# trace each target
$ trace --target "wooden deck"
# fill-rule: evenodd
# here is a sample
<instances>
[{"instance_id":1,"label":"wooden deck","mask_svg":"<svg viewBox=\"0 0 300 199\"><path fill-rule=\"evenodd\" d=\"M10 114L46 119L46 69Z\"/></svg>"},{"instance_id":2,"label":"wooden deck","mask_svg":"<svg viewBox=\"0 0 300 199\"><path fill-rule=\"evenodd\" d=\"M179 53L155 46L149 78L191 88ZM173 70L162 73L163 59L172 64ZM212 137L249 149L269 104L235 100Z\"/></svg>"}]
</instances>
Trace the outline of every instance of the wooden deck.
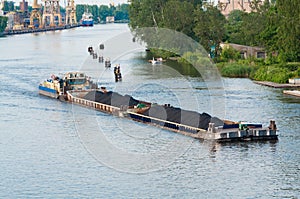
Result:
<instances>
[{"instance_id":1,"label":"wooden deck","mask_svg":"<svg viewBox=\"0 0 300 199\"><path fill-rule=\"evenodd\" d=\"M295 96L300 97L300 90L284 90L283 93L288 95L292 95Z\"/></svg>"},{"instance_id":2,"label":"wooden deck","mask_svg":"<svg viewBox=\"0 0 300 199\"><path fill-rule=\"evenodd\" d=\"M272 82L264 81L253 81L254 83L265 86L276 88L300 88L300 84L288 84L290 83L282 84Z\"/></svg>"}]
</instances>

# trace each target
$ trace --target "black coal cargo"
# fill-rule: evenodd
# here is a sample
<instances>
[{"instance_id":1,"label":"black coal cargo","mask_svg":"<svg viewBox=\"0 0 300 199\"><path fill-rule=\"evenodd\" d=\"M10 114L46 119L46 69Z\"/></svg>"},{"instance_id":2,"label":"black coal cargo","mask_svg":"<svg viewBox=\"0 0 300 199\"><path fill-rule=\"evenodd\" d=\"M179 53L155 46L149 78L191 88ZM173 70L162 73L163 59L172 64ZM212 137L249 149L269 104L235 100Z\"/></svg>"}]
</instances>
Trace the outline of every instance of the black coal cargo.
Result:
<instances>
[{"instance_id":1,"label":"black coal cargo","mask_svg":"<svg viewBox=\"0 0 300 199\"><path fill-rule=\"evenodd\" d=\"M209 114L205 113L200 114L200 113L193 111L184 110L179 108L167 106L154 105L149 109L143 113L143 115L152 117L167 121L185 125L198 128L207 130L210 122L213 119L219 123L220 123L221 120L217 118L212 118Z\"/></svg>"},{"instance_id":2,"label":"black coal cargo","mask_svg":"<svg viewBox=\"0 0 300 199\"><path fill-rule=\"evenodd\" d=\"M162 106L163 105L151 104L151 108L142 113L143 115L155 118L150 121L156 123L156 119L167 121L171 123L163 123L159 124L166 126L170 128L170 125L174 125L172 123L176 123L181 124L188 126L207 130L210 122L215 123L215 126L223 126L223 121L218 118L209 116L211 115L204 113L200 114L200 113L193 111L183 110L179 108L168 105ZM135 99L129 95L124 96L118 93L114 92L91 91L86 94L83 98L87 100L93 101L116 107L127 106L131 107L136 106L141 102ZM175 125L174 128L178 128Z\"/></svg>"},{"instance_id":3,"label":"black coal cargo","mask_svg":"<svg viewBox=\"0 0 300 199\"><path fill-rule=\"evenodd\" d=\"M90 91L90 92L86 94L83 98L87 100L93 101L117 107L126 106L136 106L139 102L139 101L128 95L126 95L124 96L118 93L109 91L110 92L94 91Z\"/></svg>"}]
</instances>

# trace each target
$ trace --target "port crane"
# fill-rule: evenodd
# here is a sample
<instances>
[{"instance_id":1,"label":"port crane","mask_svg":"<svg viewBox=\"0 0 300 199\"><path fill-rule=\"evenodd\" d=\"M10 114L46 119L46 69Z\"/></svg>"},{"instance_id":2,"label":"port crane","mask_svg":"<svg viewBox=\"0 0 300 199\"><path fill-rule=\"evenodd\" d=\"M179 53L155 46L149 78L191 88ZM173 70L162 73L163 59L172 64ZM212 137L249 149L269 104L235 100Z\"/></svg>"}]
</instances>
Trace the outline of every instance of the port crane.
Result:
<instances>
[{"instance_id":1,"label":"port crane","mask_svg":"<svg viewBox=\"0 0 300 199\"><path fill-rule=\"evenodd\" d=\"M42 0L44 6L43 9L43 14L42 12L41 14L42 6L38 4L38 0L34 0L33 3L32 9L33 9L30 16L30 23L29 28L43 28L47 26L54 27L59 26L63 26L61 13L60 12L60 3L59 5L60 0ZM67 1L66 12L66 18L65 25L75 25L77 24L76 13L76 8L74 0L69 0ZM38 26L34 24L34 20L38 20Z\"/></svg>"},{"instance_id":2,"label":"port crane","mask_svg":"<svg viewBox=\"0 0 300 199\"><path fill-rule=\"evenodd\" d=\"M41 7L42 6L38 5L37 0L34 0L33 3L32 9L33 9L30 16L30 23L29 28L34 28L34 19L37 19L39 23L39 28L42 28L43 26L42 20L42 16L40 11Z\"/></svg>"},{"instance_id":3,"label":"port crane","mask_svg":"<svg viewBox=\"0 0 300 199\"><path fill-rule=\"evenodd\" d=\"M74 25L77 24L76 13L76 9L75 5L74 0L68 0L66 8L66 24L70 25Z\"/></svg>"}]
</instances>

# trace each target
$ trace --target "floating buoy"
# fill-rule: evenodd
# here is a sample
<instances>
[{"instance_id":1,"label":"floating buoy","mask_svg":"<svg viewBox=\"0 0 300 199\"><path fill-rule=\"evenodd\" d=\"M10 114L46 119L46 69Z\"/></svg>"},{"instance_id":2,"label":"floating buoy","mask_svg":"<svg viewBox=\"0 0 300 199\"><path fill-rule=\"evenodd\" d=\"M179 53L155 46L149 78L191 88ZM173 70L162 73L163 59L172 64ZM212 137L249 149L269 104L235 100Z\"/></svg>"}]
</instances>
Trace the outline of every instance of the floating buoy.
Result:
<instances>
[{"instance_id":1,"label":"floating buoy","mask_svg":"<svg viewBox=\"0 0 300 199\"><path fill-rule=\"evenodd\" d=\"M105 63L105 67L111 67L111 64L110 59L106 59Z\"/></svg>"},{"instance_id":2,"label":"floating buoy","mask_svg":"<svg viewBox=\"0 0 300 199\"><path fill-rule=\"evenodd\" d=\"M98 58L99 63L103 63L104 59L103 56L99 56L99 60Z\"/></svg>"},{"instance_id":3,"label":"floating buoy","mask_svg":"<svg viewBox=\"0 0 300 199\"><path fill-rule=\"evenodd\" d=\"M93 47L89 46L91 47L88 47L88 51L90 54L91 56L94 52Z\"/></svg>"},{"instance_id":4,"label":"floating buoy","mask_svg":"<svg viewBox=\"0 0 300 199\"><path fill-rule=\"evenodd\" d=\"M97 53L93 53L93 59L97 59L98 57Z\"/></svg>"},{"instance_id":5,"label":"floating buoy","mask_svg":"<svg viewBox=\"0 0 300 199\"><path fill-rule=\"evenodd\" d=\"M103 50L104 48L104 44L100 44L99 46L100 50Z\"/></svg>"},{"instance_id":6,"label":"floating buoy","mask_svg":"<svg viewBox=\"0 0 300 199\"><path fill-rule=\"evenodd\" d=\"M116 65L114 68L115 80L116 82L121 81L122 81L122 77L120 69L120 65Z\"/></svg>"}]
</instances>

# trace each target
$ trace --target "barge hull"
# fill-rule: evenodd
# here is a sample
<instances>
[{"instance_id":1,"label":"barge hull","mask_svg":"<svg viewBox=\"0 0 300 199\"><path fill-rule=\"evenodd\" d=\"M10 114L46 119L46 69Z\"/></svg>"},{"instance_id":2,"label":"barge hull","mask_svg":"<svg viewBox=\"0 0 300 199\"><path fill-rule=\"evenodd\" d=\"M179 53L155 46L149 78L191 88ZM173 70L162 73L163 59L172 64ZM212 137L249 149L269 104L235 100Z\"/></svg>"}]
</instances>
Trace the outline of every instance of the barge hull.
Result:
<instances>
[{"instance_id":1,"label":"barge hull","mask_svg":"<svg viewBox=\"0 0 300 199\"><path fill-rule=\"evenodd\" d=\"M197 139L210 140L221 142L242 141L267 140L277 140L276 127L273 129L269 128L262 128L262 126L258 124L250 124L249 128L245 129L235 128L224 128L214 127L214 123L209 123L209 127L207 130L174 122L169 121L162 119L141 114L134 112L134 108L130 108L124 105L125 106L118 107L94 101L84 99L84 96L92 90L88 91L67 91L67 100L72 103L73 103L107 113L120 117L122 117L146 124L150 125L178 133L187 136L192 137Z\"/></svg>"},{"instance_id":2,"label":"barge hull","mask_svg":"<svg viewBox=\"0 0 300 199\"><path fill-rule=\"evenodd\" d=\"M39 86L39 94L42 95L57 99L58 99L59 95L56 90L42 86Z\"/></svg>"}]
</instances>

